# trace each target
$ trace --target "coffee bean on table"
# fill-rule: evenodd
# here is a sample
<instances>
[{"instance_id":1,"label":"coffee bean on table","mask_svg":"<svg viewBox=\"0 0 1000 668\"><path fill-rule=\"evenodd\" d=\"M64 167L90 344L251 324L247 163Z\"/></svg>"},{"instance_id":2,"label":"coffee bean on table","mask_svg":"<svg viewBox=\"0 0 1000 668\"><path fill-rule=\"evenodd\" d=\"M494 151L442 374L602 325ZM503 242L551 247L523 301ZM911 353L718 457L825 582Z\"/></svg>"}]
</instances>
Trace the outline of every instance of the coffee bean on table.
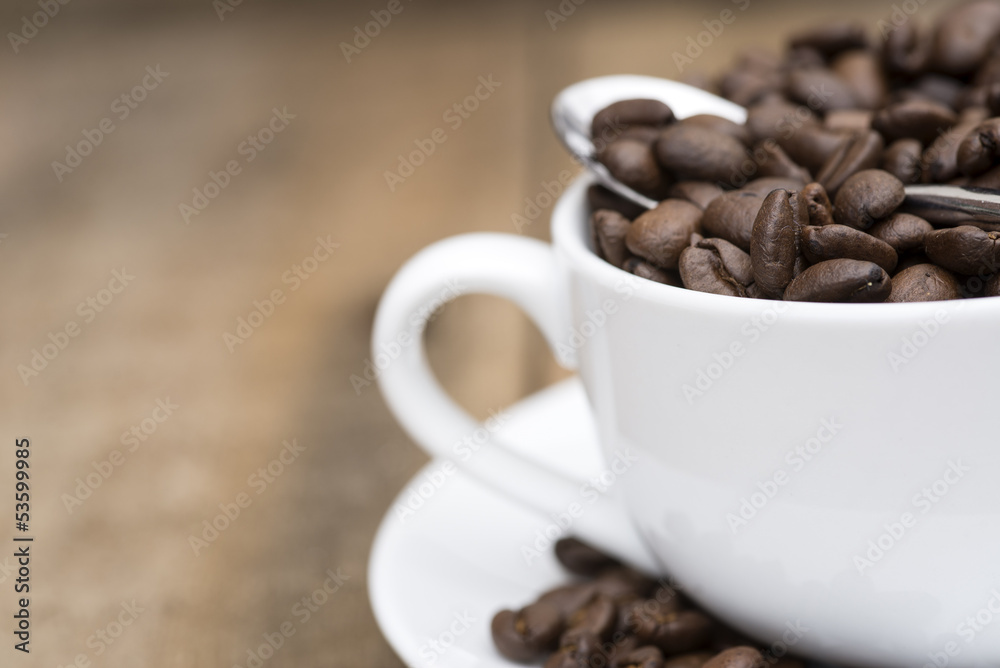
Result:
<instances>
[{"instance_id":1,"label":"coffee bean on table","mask_svg":"<svg viewBox=\"0 0 1000 668\"><path fill-rule=\"evenodd\" d=\"M702 180L713 182L730 182L734 174L738 174L740 166L746 157L746 146L730 135L696 126L677 124L665 129L656 145L656 155L661 165L673 174L687 179Z\"/></svg>"},{"instance_id":2,"label":"coffee bean on table","mask_svg":"<svg viewBox=\"0 0 1000 668\"><path fill-rule=\"evenodd\" d=\"M780 298L794 277L796 259L799 255L799 236L801 227L808 223L808 210L805 200L785 190L775 190L766 197L755 220L752 231L750 253L754 281L764 294L774 298Z\"/></svg>"},{"instance_id":3,"label":"coffee bean on table","mask_svg":"<svg viewBox=\"0 0 1000 668\"><path fill-rule=\"evenodd\" d=\"M848 178L836 196L834 204L834 218L837 223L866 231L877 221L890 215L903 201L905 197L904 185L900 180L885 171L872 169L859 172Z\"/></svg>"},{"instance_id":4,"label":"coffee bean on table","mask_svg":"<svg viewBox=\"0 0 1000 668\"><path fill-rule=\"evenodd\" d=\"M608 210L597 210L592 217L592 224L596 234L600 255L613 265L621 267L629 256L625 242L625 238L631 224L629 220L617 212Z\"/></svg>"},{"instance_id":5,"label":"coffee bean on table","mask_svg":"<svg viewBox=\"0 0 1000 668\"><path fill-rule=\"evenodd\" d=\"M936 230L927 234L924 240L924 248L927 255L935 264L960 274L971 276L983 275L987 276L1000 272L1000 232L987 232L974 226L960 226L953 228Z\"/></svg>"},{"instance_id":6,"label":"coffee bean on table","mask_svg":"<svg viewBox=\"0 0 1000 668\"><path fill-rule=\"evenodd\" d=\"M558 540L554 548L556 557L560 564L567 570L572 573L583 576L594 576L609 568L621 566L617 560L575 538L570 537Z\"/></svg>"},{"instance_id":7,"label":"coffee bean on table","mask_svg":"<svg viewBox=\"0 0 1000 668\"><path fill-rule=\"evenodd\" d=\"M788 286L784 294L784 300L789 301L862 303L877 302L885 302L891 291L891 281L887 273L875 263L848 259L834 259L815 264L796 277Z\"/></svg>"},{"instance_id":8,"label":"coffee bean on table","mask_svg":"<svg viewBox=\"0 0 1000 668\"><path fill-rule=\"evenodd\" d=\"M812 263L841 258L873 262L891 274L897 265L898 259L896 250L890 245L865 232L842 225L835 224L821 227L807 226L801 230L801 250L806 259Z\"/></svg>"},{"instance_id":9,"label":"coffee bean on table","mask_svg":"<svg viewBox=\"0 0 1000 668\"><path fill-rule=\"evenodd\" d=\"M677 269L680 253L688 246L691 234L700 231L702 212L699 208L687 201L676 199L669 199L662 202L655 208L639 216L631 225L626 237L626 243L629 251L662 269Z\"/></svg>"},{"instance_id":10,"label":"coffee bean on table","mask_svg":"<svg viewBox=\"0 0 1000 668\"><path fill-rule=\"evenodd\" d=\"M934 264L920 264L906 269L893 276L891 293L886 302L914 302L939 301L962 298L961 285L953 273Z\"/></svg>"},{"instance_id":11,"label":"coffee bean on table","mask_svg":"<svg viewBox=\"0 0 1000 668\"><path fill-rule=\"evenodd\" d=\"M925 236L934 229L927 221L914 215L906 213L895 213L873 225L868 231L871 236L890 245L899 253L915 250L923 246Z\"/></svg>"},{"instance_id":12,"label":"coffee bean on table","mask_svg":"<svg viewBox=\"0 0 1000 668\"><path fill-rule=\"evenodd\" d=\"M498 650L506 657L514 661L529 662L540 658L544 653L553 650L563 628L562 616L557 608L547 603L535 603L525 607L517 612L506 610L501 611L494 616L491 627L494 642Z\"/></svg>"},{"instance_id":13,"label":"coffee bean on table","mask_svg":"<svg viewBox=\"0 0 1000 668\"><path fill-rule=\"evenodd\" d=\"M670 107L661 101L648 99L632 99L617 102L607 107L596 114L592 122L591 135L595 141L601 141L606 145L613 141L627 128L634 126L648 126L660 129L674 121L674 115Z\"/></svg>"}]
</instances>

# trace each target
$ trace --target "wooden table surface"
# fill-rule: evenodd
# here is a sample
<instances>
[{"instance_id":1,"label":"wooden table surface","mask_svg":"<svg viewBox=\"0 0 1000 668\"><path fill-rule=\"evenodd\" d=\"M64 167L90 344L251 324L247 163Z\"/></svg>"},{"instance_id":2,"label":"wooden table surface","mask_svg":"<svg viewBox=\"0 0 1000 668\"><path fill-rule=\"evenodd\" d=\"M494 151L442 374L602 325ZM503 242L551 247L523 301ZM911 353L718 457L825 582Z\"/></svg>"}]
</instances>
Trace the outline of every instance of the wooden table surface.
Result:
<instances>
[{"instance_id":1,"label":"wooden table surface","mask_svg":"<svg viewBox=\"0 0 1000 668\"><path fill-rule=\"evenodd\" d=\"M1 665L55 668L82 659L107 668L227 667L246 664L247 650L292 617L294 604L321 586L329 569L350 578L266 664L276 666L401 666L377 629L366 595L366 562L376 525L405 481L426 461L390 417L375 387L354 389L349 376L363 373L373 312L381 291L403 261L422 247L447 235L480 230L517 233L511 218L572 164L548 131L547 107L556 90L580 78L627 71L677 77L672 55L731 3L645 3L591 0L551 27L559 2L455 3L410 2L349 64L340 45L384 3L340 3L330 6L241 2L220 17L210 0L138 8L76 2L66 5L35 36L0 56L0 146L0 301L4 315L0 386L3 407L0 510L11 513L15 438L32 438L32 654L15 653L9 632L15 601L10 558L0 558ZM513 307L492 298L460 298L430 324L429 351L446 386L480 416L560 377L538 334ZM740 49L757 43L778 47L780 33L834 12L860 15L872 25L892 12L892 2L772 3L754 0L696 60L694 68L716 72ZM437 127L446 128L447 141L392 193L384 175ZM476 89L481 76L500 85L459 127L447 124L444 113ZM277 289L283 298L242 343L225 336ZM248 499L250 503L213 541L191 546L206 521ZM21 1L0 14L5 34L39 8ZM110 645L99 639L134 601L137 616ZM546 238L548 209L520 233ZM89 135L96 146L76 158L66 153ZM302 450L277 466L286 439ZM943 10L939 5L920 10L921 21Z\"/></svg>"}]
</instances>

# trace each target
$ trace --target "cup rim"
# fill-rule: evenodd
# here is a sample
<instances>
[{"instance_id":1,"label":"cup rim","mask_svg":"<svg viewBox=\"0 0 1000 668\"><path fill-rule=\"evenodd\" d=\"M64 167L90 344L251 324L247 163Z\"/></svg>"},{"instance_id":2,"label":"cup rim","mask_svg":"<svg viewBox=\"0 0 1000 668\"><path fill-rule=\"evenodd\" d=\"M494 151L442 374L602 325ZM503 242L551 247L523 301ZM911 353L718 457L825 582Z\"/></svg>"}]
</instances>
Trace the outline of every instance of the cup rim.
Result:
<instances>
[{"instance_id":1,"label":"cup rim","mask_svg":"<svg viewBox=\"0 0 1000 668\"><path fill-rule=\"evenodd\" d=\"M665 305L722 315L742 314L755 315L781 303L783 314L818 321L843 322L847 320L859 324L875 322L912 322L916 319L937 317L943 309L948 314L961 310L963 317L979 317L1000 318L1000 297L967 298L941 301L901 303L825 303L773 301L712 294L659 283L634 276L599 257L590 246L589 222L586 197L587 188L596 182L596 177L584 172L567 188L554 207L551 219L552 244L568 259L574 268L609 288L620 285L623 279L642 281L642 297L648 301Z\"/></svg>"}]
</instances>

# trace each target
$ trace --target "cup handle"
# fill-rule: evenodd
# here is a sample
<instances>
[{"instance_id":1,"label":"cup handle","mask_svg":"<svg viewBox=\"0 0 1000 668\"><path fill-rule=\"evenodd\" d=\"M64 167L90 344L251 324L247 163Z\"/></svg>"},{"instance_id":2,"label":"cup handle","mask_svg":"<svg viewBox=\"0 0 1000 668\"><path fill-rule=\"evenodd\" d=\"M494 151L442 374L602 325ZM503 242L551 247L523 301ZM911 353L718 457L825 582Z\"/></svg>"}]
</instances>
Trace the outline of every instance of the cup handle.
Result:
<instances>
[{"instance_id":1,"label":"cup handle","mask_svg":"<svg viewBox=\"0 0 1000 668\"><path fill-rule=\"evenodd\" d=\"M380 388L389 407L408 434L433 457L452 459L452 445L483 427L450 398L435 377L427 361L422 339L428 317L436 308L460 295L475 293L504 297L522 308L539 327L561 365L572 371L577 364L572 347L558 344L569 340L570 326L568 278L560 268L552 247L539 241L505 234L478 233L458 236L435 243L418 253L402 267L385 290L375 318L372 351ZM553 518L565 513L570 503L580 500L582 484L563 471L549 470L527 460L499 443L492 443L461 464L464 471L511 498ZM591 504L572 526L572 533L654 574L660 569L632 525L619 498L610 492Z\"/></svg>"}]
</instances>

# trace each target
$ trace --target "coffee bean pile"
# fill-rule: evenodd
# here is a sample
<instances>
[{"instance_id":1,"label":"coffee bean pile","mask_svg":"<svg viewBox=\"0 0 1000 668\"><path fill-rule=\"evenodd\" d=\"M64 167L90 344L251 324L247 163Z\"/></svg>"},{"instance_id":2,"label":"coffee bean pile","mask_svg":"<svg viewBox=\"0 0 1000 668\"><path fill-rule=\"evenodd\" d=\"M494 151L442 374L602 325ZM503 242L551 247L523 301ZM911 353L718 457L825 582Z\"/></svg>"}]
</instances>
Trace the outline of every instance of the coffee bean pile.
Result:
<instances>
[{"instance_id":1,"label":"coffee bean pile","mask_svg":"<svg viewBox=\"0 0 1000 668\"><path fill-rule=\"evenodd\" d=\"M976 0L949 12L935 25L924 30L913 17L898 25L886 23L877 39L851 21L830 22L792 37L782 57L758 51L746 52L718 81L701 85L749 109L744 125L705 114L678 120L668 106L656 100L628 100L616 103L596 114L591 128L598 159L618 180L661 204L649 212L598 185L589 189L594 247L601 257L624 270L653 281L721 295L778 300L822 302L917 302L1000 295L1000 225L973 221L931 222L905 211L905 184L951 184L1000 189L1000 1Z\"/></svg>"},{"instance_id":2,"label":"coffee bean pile","mask_svg":"<svg viewBox=\"0 0 1000 668\"><path fill-rule=\"evenodd\" d=\"M585 579L547 592L520 610L502 610L492 619L492 637L499 652L508 659L523 663L536 663L544 659L544 668L804 668L804 663L784 655L788 647L780 642L765 650L713 619L690 602L672 585L664 581L654 581L576 539L568 538L557 542L555 552L559 561L569 572Z\"/></svg>"}]
</instances>

